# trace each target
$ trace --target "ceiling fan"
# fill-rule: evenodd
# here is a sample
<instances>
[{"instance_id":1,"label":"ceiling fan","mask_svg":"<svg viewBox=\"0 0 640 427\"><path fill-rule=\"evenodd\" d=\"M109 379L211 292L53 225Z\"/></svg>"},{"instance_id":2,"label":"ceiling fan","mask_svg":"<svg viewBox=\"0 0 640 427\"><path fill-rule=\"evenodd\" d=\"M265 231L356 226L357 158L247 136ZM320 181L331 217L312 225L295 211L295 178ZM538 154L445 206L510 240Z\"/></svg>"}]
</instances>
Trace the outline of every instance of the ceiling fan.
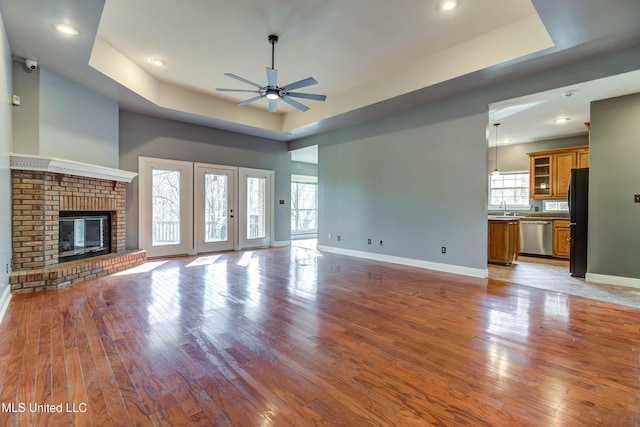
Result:
<instances>
[{"instance_id":1,"label":"ceiling fan","mask_svg":"<svg viewBox=\"0 0 640 427\"><path fill-rule=\"evenodd\" d=\"M278 72L274 67L274 59L275 45L280 38L276 35L272 34L268 36L268 40L272 47L272 68L266 67L267 83L265 87L231 73L225 73L225 75L248 84L257 88L257 90L229 89L221 88L217 88L218 91L235 92L244 92L257 93L258 95L235 105L242 106L266 97L269 101L269 112L277 112L277 107L276 101L279 99L303 112L308 111L308 107L290 98L301 98L321 101L325 101L326 96L314 94L295 92L291 92L292 90L313 85L318 83L312 76L305 79L283 86L277 86L277 80Z\"/></svg>"}]
</instances>

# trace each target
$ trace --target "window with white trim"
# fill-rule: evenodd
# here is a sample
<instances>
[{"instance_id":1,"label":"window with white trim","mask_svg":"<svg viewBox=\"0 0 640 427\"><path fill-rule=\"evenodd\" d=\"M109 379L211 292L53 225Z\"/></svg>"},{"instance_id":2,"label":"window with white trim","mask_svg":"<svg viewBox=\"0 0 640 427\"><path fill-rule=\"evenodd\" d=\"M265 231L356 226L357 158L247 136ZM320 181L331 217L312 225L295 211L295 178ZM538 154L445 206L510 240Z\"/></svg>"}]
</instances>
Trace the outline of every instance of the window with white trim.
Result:
<instances>
[{"instance_id":1,"label":"window with white trim","mask_svg":"<svg viewBox=\"0 0 640 427\"><path fill-rule=\"evenodd\" d=\"M291 232L295 234L298 233L315 233L317 230L317 177L292 175L291 190Z\"/></svg>"},{"instance_id":2,"label":"window with white trim","mask_svg":"<svg viewBox=\"0 0 640 427\"><path fill-rule=\"evenodd\" d=\"M569 208L568 201L552 201L544 200L543 203L543 211L546 212L568 212Z\"/></svg>"},{"instance_id":3,"label":"window with white trim","mask_svg":"<svg viewBox=\"0 0 640 427\"><path fill-rule=\"evenodd\" d=\"M499 209L502 202L506 203L508 209L530 209L529 194L529 171L516 171L514 172L502 172L498 175L490 175L489 180L489 209Z\"/></svg>"}]
</instances>

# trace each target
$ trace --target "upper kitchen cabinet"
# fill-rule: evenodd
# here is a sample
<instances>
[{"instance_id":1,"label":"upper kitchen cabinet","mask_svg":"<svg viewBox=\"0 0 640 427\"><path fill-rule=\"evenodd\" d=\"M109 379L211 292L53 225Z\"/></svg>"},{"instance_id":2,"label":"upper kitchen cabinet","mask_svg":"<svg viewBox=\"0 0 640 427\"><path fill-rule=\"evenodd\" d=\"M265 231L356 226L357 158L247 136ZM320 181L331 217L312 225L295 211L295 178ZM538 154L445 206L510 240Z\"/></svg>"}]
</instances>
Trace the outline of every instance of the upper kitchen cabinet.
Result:
<instances>
[{"instance_id":1,"label":"upper kitchen cabinet","mask_svg":"<svg viewBox=\"0 0 640 427\"><path fill-rule=\"evenodd\" d=\"M589 163L589 145L527 153L530 157L530 198L537 199L566 199L568 195L568 188L571 169L581 167L588 167Z\"/></svg>"}]
</instances>

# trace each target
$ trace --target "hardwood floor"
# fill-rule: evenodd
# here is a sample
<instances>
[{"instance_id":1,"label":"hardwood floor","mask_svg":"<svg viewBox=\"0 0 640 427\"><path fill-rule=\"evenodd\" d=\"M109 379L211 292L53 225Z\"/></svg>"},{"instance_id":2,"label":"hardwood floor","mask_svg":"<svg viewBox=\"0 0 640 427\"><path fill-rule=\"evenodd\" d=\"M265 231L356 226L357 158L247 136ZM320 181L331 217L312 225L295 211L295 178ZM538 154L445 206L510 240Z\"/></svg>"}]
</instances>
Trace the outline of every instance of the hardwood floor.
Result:
<instances>
[{"instance_id":1,"label":"hardwood floor","mask_svg":"<svg viewBox=\"0 0 640 427\"><path fill-rule=\"evenodd\" d=\"M86 282L64 290L14 296L0 329L0 425L56 425L347 426L503 425L568 426L589 425L640 426L640 310L495 280L477 279L324 253L298 246L248 252L156 260L122 274Z\"/></svg>"}]
</instances>

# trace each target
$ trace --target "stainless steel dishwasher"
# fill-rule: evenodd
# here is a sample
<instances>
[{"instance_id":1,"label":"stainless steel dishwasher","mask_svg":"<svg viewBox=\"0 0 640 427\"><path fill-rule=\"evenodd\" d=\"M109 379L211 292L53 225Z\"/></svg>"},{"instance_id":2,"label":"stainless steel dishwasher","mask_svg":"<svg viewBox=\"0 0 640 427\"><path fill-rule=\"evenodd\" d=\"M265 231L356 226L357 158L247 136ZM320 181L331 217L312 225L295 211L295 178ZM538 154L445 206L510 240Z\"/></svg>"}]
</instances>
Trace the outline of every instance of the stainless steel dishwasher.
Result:
<instances>
[{"instance_id":1,"label":"stainless steel dishwasher","mask_svg":"<svg viewBox=\"0 0 640 427\"><path fill-rule=\"evenodd\" d=\"M523 254L553 256L553 220L527 220L521 219L520 224L520 253Z\"/></svg>"}]
</instances>

